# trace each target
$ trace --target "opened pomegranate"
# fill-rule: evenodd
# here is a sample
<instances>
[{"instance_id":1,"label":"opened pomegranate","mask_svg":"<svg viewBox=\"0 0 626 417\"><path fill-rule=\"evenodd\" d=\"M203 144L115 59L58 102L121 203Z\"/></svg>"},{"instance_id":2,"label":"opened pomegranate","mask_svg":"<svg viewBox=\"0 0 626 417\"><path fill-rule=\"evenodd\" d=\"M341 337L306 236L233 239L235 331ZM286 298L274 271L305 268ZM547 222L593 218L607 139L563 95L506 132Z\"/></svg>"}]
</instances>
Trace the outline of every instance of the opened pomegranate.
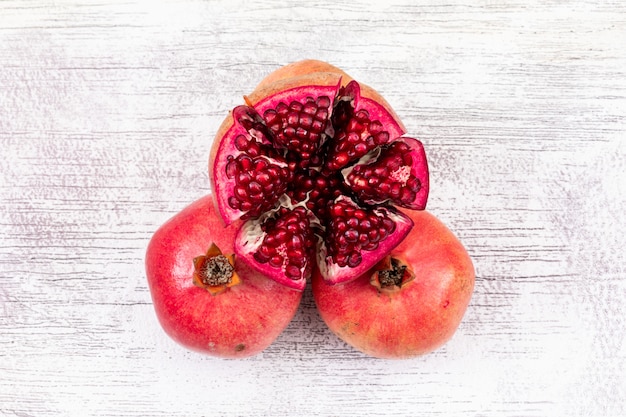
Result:
<instances>
[{"instance_id":1,"label":"opened pomegranate","mask_svg":"<svg viewBox=\"0 0 626 417\"><path fill-rule=\"evenodd\" d=\"M371 356L382 358L408 358L431 352L449 340L458 328L473 293L475 277L472 261L462 244L448 228L431 213L423 212L406 212L414 222L414 227L404 241L390 251L389 255L376 266L353 281L334 286L328 285L319 273L314 273L312 281L313 295L321 317L332 331L351 346Z\"/></svg>"},{"instance_id":2,"label":"opened pomegranate","mask_svg":"<svg viewBox=\"0 0 626 417\"><path fill-rule=\"evenodd\" d=\"M279 69L261 82L254 92L245 98L246 104L234 108L218 131L210 157L209 172L219 211L226 224L244 220L235 239L235 253L256 270L289 287L303 289L312 272L317 269L328 283L334 284L352 280L373 267L404 239L412 227L411 218L393 206L417 210L424 210L428 195L428 170L424 148L419 140L403 136L405 128L387 102L374 90L353 80L342 70L320 61L302 61Z\"/></svg>"},{"instance_id":3,"label":"opened pomegranate","mask_svg":"<svg viewBox=\"0 0 626 417\"><path fill-rule=\"evenodd\" d=\"M148 281L156 314L165 332L174 340L187 348L220 357L231 358L247 357L261 352L273 342L289 323L297 310L302 293L276 283L233 256L235 235L238 229L238 223L226 228L214 207L213 197L209 195L193 203L176 215L157 230L148 245L145 263Z\"/></svg>"}]
</instances>

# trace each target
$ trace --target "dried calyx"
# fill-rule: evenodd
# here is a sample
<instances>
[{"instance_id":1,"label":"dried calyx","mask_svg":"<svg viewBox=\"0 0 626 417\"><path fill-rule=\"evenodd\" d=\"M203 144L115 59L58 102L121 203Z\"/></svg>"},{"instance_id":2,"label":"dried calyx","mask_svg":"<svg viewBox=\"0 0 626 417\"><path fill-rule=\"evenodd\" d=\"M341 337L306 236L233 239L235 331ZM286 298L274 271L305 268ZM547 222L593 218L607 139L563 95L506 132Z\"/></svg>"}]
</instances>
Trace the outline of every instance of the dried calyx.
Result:
<instances>
[{"instance_id":1,"label":"dried calyx","mask_svg":"<svg viewBox=\"0 0 626 417\"><path fill-rule=\"evenodd\" d=\"M396 258L389 256L385 256L374 268L370 279L370 283L382 292L391 293L396 292L415 278L413 271L407 266L407 264Z\"/></svg>"},{"instance_id":2,"label":"dried calyx","mask_svg":"<svg viewBox=\"0 0 626 417\"><path fill-rule=\"evenodd\" d=\"M194 268L193 279L193 283L199 287L205 289L213 295L221 293L227 289L240 283L240 279L235 270L234 263L234 255L225 256L215 244L211 244L206 254L197 257L193 259Z\"/></svg>"},{"instance_id":3,"label":"dried calyx","mask_svg":"<svg viewBox=\"0 0 626 417\"><path fill-rule=\"evenodd\" d=\"M241 229L235 245L236 255L262 273L290 287L302 289L316 262L327 282L334 284L354 279L381 261L407 234L413 225L410 218L396 209L393 205L416 210L425 209L428 193L428 170L424 148L418 140L402 136L405 129L387 103L376 93L352 80L342 87L340 74L329 73L325 78L316 75L317 84L308 84L305 76L292 86L247 100L247 105L236 107L218 133L216 150L212 155L210 173L220 213L228 225L239 219L247 221Z\"/></svg>"}]
</instances>

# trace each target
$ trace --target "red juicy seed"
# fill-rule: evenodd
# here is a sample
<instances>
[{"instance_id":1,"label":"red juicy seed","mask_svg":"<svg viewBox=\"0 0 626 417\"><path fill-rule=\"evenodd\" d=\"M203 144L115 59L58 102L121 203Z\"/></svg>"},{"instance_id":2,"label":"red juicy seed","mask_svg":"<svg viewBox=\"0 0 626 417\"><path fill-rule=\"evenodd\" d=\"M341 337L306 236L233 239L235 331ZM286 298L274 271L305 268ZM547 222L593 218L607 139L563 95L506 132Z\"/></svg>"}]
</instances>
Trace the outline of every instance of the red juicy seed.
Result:
<instances>
[{"instance_id":1,"label":"red juicy seed","mask_svg":"<svg viewBox=\"0 0 626 417\"><path fill-rule=\"evenodd\" d=\"M281 117L285 117L288 113L289 112L289 108L286 104L281 102L277 105L276 110L277 114L281 116Z\"/></svg>"},{"instance_id":2,"label":"red juicy seed","mask_svg":"<svg viewBox=\"0 0 626 417\"><path fill-rule=\"evenodd\" d=\"M359 219L355 217L352 217L348 219L346 223L349 227L355 228L359 227L360 221L359 223Z\"/></svg>"},{"instance_id":3,"label":"red juicy seed","mask_svg":"<svg viewBox=\"0 0 626 417\"><path fill-rule=\"evenodd\" d=\"M235 147L240 151L246 151L249 147L249 143L250 141L244 135L240 135L236 137L235 142Z\"/></svg>"},{"instance_id":4,"label":"red juicy seed","mask_svg":"<svg viewBox=\"0 0 626 417\"><path fill-rule=\"evenodd\" d=\"M382 145L388 142L389 138L389 134L386 132L382 132L376 135L375 136L375 141L376 145Z\"/></svg>"},{"instance_id":5,"label":"red juicy seed","mask_svg":"<svg viewBox=\"0 0 626 417\"><path fill-rule=\"evenodd\" d=\"M365 152L366 154L368 150L368 146L364 143L358 143L354 145L354 150L355 154L360 154L365 155Z\"/></svg>"},{"instance_id":6,"label":"red juicy seed","mask_svg":"<svg viewBox=\"0 0 626 417\"><path fill-rule=\"evenodd\" d=\"M324 128L324 124L325 124L323 120L316 119L312 121L311 126L311 130L315 132L321 132ZM319 137L319 135L316 135L316 137Z\"/></svg>"},{"instance_id":7,"label":"red juicy seed","mask_svg":"<svg viewBox=\"0 0 626 417\"><path fill-rule=\"evenodd\" d=\"M299 252L295 252L289 253L289 259L290 265L293 265L297 267L297 268L301 268L305 266L307 261L305 258L305 254L301 251L297 251Z\"/></svg>"},{"instance_id":8,"label":"red juicy seed","mask_svg":"<svg viewBox=\"0 0 626 417\"><path fill-rule=\"evenodd\" d=\"M241 186L237 186L236 188L235 186L235 195L239 200L243 200L246 199L247 196L247 192L245 188Z\"/></svg>"},{"instance_id":9,"label":"red juicy seed","mask_svg":"<svg viewBox=\"0 0 626 417\"><path fill-rule=\"evenodd\" d=\"M318 111L318 106L315 102L311 101L307 101L302 110L303 113L310 116L315 115Z\"/></svg>"},{"instance_id":10,"label":"red juicy seed","mask_svg":"<svg viewBox=\"0 0 626 417\"><path fill-rule=\"evenodd\" d=\"M243 185L248 184L250 181L252 177L250 173L248 172L241 172L237 175L237 179L236 180L238 184Z\"/></svg>"},{"instance_id":11,"label":"red juicy seed","mask_svg":"<svg viewBox=\"0 0 626 417\"><path fill-rule=\"evenodd\" d=\"M394 223L391 219L385 218L383 220L383 225L388 232L390 234L394 232L396 227L395 222Z\"/></svg>"},{"instance_id":12,"label":"red juicy seed","mask_svg":"<svg viewBox=\"0 0 626 417\"><path fill-rule=\"evenodd\" d=\"M322 108L328 108L330 105L330 99L326 96L322 96L317 99L317 105Z\"/></svg>"},{"instance_id":13,"label":"red juicy seed","mask_svg":"<svg viewBox=\"0 0 626 417\"><path fill-rule=\"evenodd\" d=\"M361 263L362 259L361 254L358 252L353 252L349 257L347 261L348 266L352 267L353 268L357 266Z\"/></svg>"},{"instance_id":14,"label":"red juicy seed","mask_svg":"<svg viewBox=\"0 0 626 417\"><path fill-rule=\"evenodd\" d=\"M283 258L280 256L274 255L269 261L270 265L277 268L278 267L280 267L283 263Z\"/></svg>"},{"instance_id":15,"label":"red juicy seed","mask_svg":"<svg viewBox=\"0 0 626 417\"><path fill-rule=\"evenodd\" d=\"M407 186L411 191L416 192L416 193L420 191L421 187L421 182L418 178L414 177L411 177L407 182Z\"/></svg>"},{"instance_id":16,"label":"red juicy seed","mask_svg":"<svg viewBox=\"0 0 626 417\"><path fill-rule=\"evenodd\" d=\"M300 268L297 267L293 265L289 265L285 270L285 274L290 278L296 280L294 279L299 279L301 274Z\"/></svg>"},{"instance_id":17,"label":"red juicy seed","mask_svg":"<svg viewBox=\"0 0 626 417\"><path fill-rule=\"evenodd\" d=\"M290 105L290 108L296 112L296 113L302 111L303 107L304 106L300 103L296 101L292 101Z\"/></svg>"},{"instance_id":18,"label":"red juicy seed","mask_svg":"<svg viewBox=\"0 0 626 417\"><path fill-rule=\"evenodd\" d=\"M363 243L362 249L368 251L372 251L378 248L378 242L369 242L367 243Z\"/></svg>"},{"instance_id":19,"label":"red juicy seed","mask_svg":"<svg viewBox=\"0 0 626 417\"><path fill-rule=\"evenodd\" d=\"M299 126L296 130L295 134L298 138L303 139L307 139L308 137L308 131L304 128ZM304 144L300 145L300 150L304 150L310 149L312 144L307 144L307 148L306 149L304 148Z\"/></svg>"},{"instance_id":20,"label":"red juicy seed","mask_svg":"<svg viewBox=\"0 0 626 417\"><path fill-rule=\"evenodd\" d=\"M235 161L233 156L229 156L228 159L229 161L226 166L226 175L230 178L234 178L237 173L237 162Z\"/></svg>"},{"instance_id":21,"label":"red juicy seed","mask_svg":"<svg viewBox=\"0 0 626 417\"><path fill-rule=\"evenodd\" d=\"M299 117L299 122L302 128L306 129L310 129L313 125L313 121L314 121L313 117L310 115L305 114Z\"/></svg>"},{"instance_id":22,"label":"red juicy seed","mask_svg":"<svg viewBox=\"0 0 626 417\"><path fill-rule=\"evenodd\" d=\"M401 193L401 185L397 183L391 184L390 195L392 199L397 199L400 197Z\"/></svg>"},{"instance_id":23,"label":"red juicy seed","mask_svg":"<svg viewBox=\"0 0 626 417\"><path fill-rule=\"evenodd\" d=\"M264 113L263 117L265 121L268 126L274 125L278 120L278 116L275 110L271 109L269 109Z\"/></svg>"},{"instance_id":24,"label":"red juicy seed","mask_svg":"<svg viewBox=\"0 0 626 417\"><path fill-rule=\"evenodd\" d=\"M270 258L263 255L259 252L255 252L253 255L254 258L257 262L262 263L266 263L268 262Z\"/></svg>"},{"instance_id":25,"label":"red juicy seed","mask_svg":"<svg viewBox=\"0 0 626 417\"><path fill-rule=\"evenodd\" d=\"M369 113L365 110L359 110L359 111L355 113L354 118L358 121L362 123L366 123L369 122Z\"/></svg>"},{"instance_id":26,"label":"red juicy seed","mask_svg":"<svg viewBox=\"0 0 626 417\"><path fill-rule=\"evenodd\" d=\"M289 113L286 122L291 126L297 126L298 124L299 118L299 114L297 111L293 111Z\"/></svg>"},{"instance_id":27,"label":"red juicy seed","mask_svg":"<svg viewBox=\"0 0 626 417\"><path fill-rule=\"evenodd\" d=\"M263 186L267 186L271 182L272 178L268 172L260 172L256 177L256 181Z\"/></svg>"},{"instance_id":28,"label":"red juicy seed","mask_svg":"<svg viewBox=\"0 0 626 417\"><path fill-rule=\"evenodd\" d=\"M369 125L369 132L373 135L375 135L383 131L383 126L378 120L371 122Z\"/></svg>"},{"instance_id":29,"label":"red juicy seed","mask_svg":"<svg viewBox=\"0 0 626 417\"><path fill-rule=\"evenodd\" d=\"M254 195L262 193L263 189L263 187L258 182L254 181L252 181L248 186L248 191L249 189L250 193Z\"/></svg>"},{"instance_id":30,"label":"red juicy seed","mask_svg":"<svg viewBox=\"0 0 626 417\"><path fill-rule=\"evenodd\" d=\"M358 241L359 239L359 233L357 230L353 229L348 229L344 234L345 238L347 242L354 243Z\"/></svg>"}]
</instances>

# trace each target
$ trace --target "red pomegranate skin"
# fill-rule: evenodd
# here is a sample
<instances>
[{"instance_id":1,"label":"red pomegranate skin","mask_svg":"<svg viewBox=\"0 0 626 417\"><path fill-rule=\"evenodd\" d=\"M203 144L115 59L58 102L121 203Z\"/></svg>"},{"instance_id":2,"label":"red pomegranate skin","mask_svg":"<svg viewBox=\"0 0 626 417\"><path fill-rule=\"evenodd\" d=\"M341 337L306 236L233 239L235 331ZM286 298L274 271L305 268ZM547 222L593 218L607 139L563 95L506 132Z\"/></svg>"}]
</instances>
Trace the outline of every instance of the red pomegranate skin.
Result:
<instances>
[{"instance_id":1,"label":"red pomegranate skin","mask_svg":"<svg viewBox=\"0 0 626 417\"><path fill-rule=\"evenodd\" d=\"M242 358L258 354L270 345L289 324L296 312L302 296L302 292L285 287L247 267L243 262L235 261L235 269L241 279L241 283L215 295L193 284L192 277L194 270L193 259L206 253L211 243L216 243L224 255L232 254L237 225L226 228L214 208L212 196L208 195L191 204L161 226L154 234L148 246L145 263L148 283L157 317L164 331L175 341L191 350L223 358Z\"/></svg>"},{"instance_id":2,"label":"red pomegranate skin","mask_svg":"<svg viewBox=\"0 0 626 417\"><path fill-rule=\"evenodd\" d=\"M474 289L475 275L473 264L465 248L452 232L430 212L405 210L414 222L414 228L404 241L391 252L391 257L403 260L415 274L415 278L395 291L383 292L370 283L371 272L362 275L355 280L344 284L328 285L317 271L313 277L312 285L314 298L320 315L329 328L340 338L361 352L377 358L398 359L409 358L429 353L441 346L451 338L457 329L468 306Z\"/></svg>"}]
</instances>

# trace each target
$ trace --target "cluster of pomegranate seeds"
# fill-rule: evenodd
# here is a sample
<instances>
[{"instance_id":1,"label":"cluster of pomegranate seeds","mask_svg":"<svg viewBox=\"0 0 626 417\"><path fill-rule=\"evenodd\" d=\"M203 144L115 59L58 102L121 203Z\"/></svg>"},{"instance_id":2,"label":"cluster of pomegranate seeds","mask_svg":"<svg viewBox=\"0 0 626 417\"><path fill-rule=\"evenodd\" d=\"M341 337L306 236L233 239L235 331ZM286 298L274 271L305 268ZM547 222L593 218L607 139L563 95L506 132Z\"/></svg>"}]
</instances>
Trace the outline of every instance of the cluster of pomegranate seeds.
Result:
<instances>
[{"instance_id":1,"label":"cluster of pomegranate seeds","mask_svg":"<svg viewBox=\"0 0 626 417\"><path fill-rule=\"evenodd\" d=\"M263 117L269 129L274 135L275 144L288 150L290 156L294 156L302 162L319 161L319 149L323 141L323 137L330 111L331 99L326 96L315 98L308 96L303 103L294 100L288 105L282 101L273 109L269 109L264 112Z\"/></svg>"},{"instance_id":2,"label":"cluster of pomegranate seeds","mask_svg":"<svg viewBox=\"0 0 626 417\"><path fill-rule=\"evenodd\" d=\"M254 255L255 260L262 264L266 263L275 268L281 268L290 279L299 279L310 274L312 269L313 249L315 245L311 244L314 240L313 232L310 226L308 213L302 206L291 209L281 207L275 215L262 224L262 229L265 234L262 244Z\"/></svg>"},{"instance_id":3,"label":"cluster of pomegranate seeds","mask_svg":"<svg viewBox=\"0 0 626 417\"><path fill-rule=\"evenodd\" d=\"M345 193L343 186L343 178L339 175L327 176L313 169L307 169L296 173L293 180L293 187L287 192L293 204L296 204L301 201L305 201L306 207L313 212L318 219L323 219L327 217L328 205L334 199Z\"/></svg>"},{"instance_id":4,"label":"cluster of pomegranate seeds","mask_svg":"<svg viewBox=\"0 0 626 417\"><path fill-rule=\"evenodd\" d=\"M388 132L384 131L381 123L377 121L370 122L368 112L364 110L360 110L349 120L347 125L343 127L337 126L338 130L332 146L329 151L325 166L327 170L335 171L340 169L363 156L371 150L388 142L389 138Z\"/></svg>"},{"instance_id":5,"label":"cluster of pomegranate seeds","mask_svg":"<svg viewBox=\"0 0 626 417\"><path fill-rule=\"evenodd\" d=\"M353 201L346 199L339 199L329 205L330 219L327 224L326 235L329 253L340 267L348 266L353 268L359 265L362 260L361 251L371 251L377 249L380 242L395 231L395 223L389 217L376 213L373 209L359 208Z\"/></svg>"},{"instance_id":6,"label":"cluster of pomegranate seeds","mask_svg":"<svg viewBox=\"0 0 626 417\"><path fill-rule=\"evenodd\" d=\"M361 201L371 204L382 203L389 200L394 204L404 207L417 209L421 209L425 207L415 207L416 196L423 190L423 185L417 172L423 163L416 155L411 152L412 149L407 142L415 140L407 138L406 141L397 141L385 146L381 147L381 151L377 158L369 163L354 166L346 176L346 181L357 198ZM415 143L414 148L420 146Z\"/></svg>"},{"instance_id":7,"label":"cluster of pomegranate seeds","mask_svg":"<svg viewBox=\"0 0 626 417\"><path fill-rule=\"evenodd\" d=\"M243 226L235 252L257 269L279 281L296 288L302 288L315 262L329 282L343 282L371 268L405 237L413 223L407 216L391 207L391 203L410 208L423 207L426 203L428 174L423 147L418 140L401 137L403 128L384 106L369 98L361 99L359 83L352 81L345 87L336 86L330 95L328 86L305 86L279 92L252 106L239 106L233 112L234 124L232 136L223 140L216 160L226 161L215 175L220 210L225 218L240 218L253 223ZM218 179L224 175L228 185L224 187Z\"/></svg>"},{"instance_id":8,"label":"cluster of pomegranate seeds","mask_svg":"<svg viewBox=\"0 0 626 417\"><path fill-rule=\"evenodd\" d=\"M256 217L273 208L277 201L287 190L291 173L285 166L280 166L272 163L266 158L262 156L256 157L251 157L241 148L242 152L236 157L229 155L226 167L226 174L229 179L234 179L236 183L233 194L228 200L229 207L246 212L246 217Z\"/></svg>"}]
</instances>

